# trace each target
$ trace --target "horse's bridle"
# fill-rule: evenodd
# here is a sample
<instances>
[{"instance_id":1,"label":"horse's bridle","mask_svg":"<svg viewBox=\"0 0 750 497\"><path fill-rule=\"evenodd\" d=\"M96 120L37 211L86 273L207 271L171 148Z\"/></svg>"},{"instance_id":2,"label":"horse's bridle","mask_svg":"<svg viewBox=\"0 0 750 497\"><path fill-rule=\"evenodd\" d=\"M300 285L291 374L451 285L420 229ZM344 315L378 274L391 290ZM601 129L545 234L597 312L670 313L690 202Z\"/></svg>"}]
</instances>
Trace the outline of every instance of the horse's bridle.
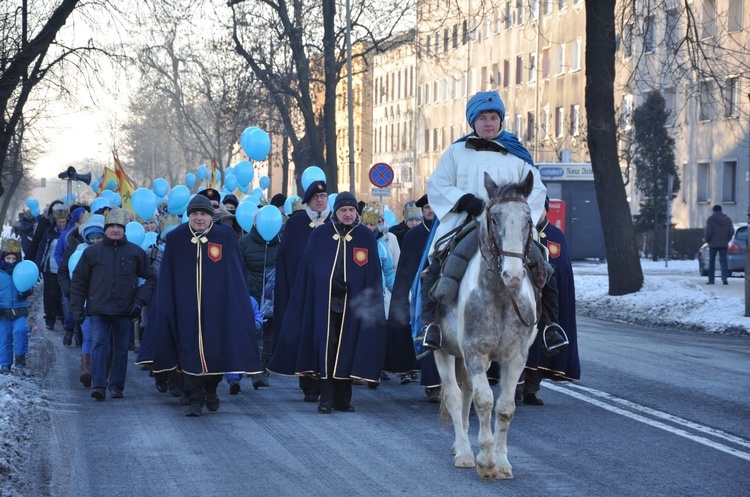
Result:
<instances>
[{"instance_id":1,"label":"horse's bridle","mask_svg":"<svg viewBox=\"0 0 750 497\"><path fill-rule=\"evenodd\" d=\"M488 249L490 253L491 259L489 259L480 246L480 252L487 263L490 270L500 275L501 274L502 260L502 256L517 258L521 259L524 268L529 278L531 277L531 273L528 263L528 256L533 234L533 225L530 219L528 223L528 233L526 245L523 253L506 251L498 248L494 234L491 228L490 211L491 207L497 204L507 202L518 202L526 204L528 203L526 199L522 197L506 197L493 200L486 208L486 225L489 241L489 245ZM519 319L524 325L529 326L536 325L539 319L541 312L539 304L541 292L536 296L538 310L534 323L528 323L522 316L514 295L507 286L505 286L514 309Z\"/></svg>"}]
</instances>

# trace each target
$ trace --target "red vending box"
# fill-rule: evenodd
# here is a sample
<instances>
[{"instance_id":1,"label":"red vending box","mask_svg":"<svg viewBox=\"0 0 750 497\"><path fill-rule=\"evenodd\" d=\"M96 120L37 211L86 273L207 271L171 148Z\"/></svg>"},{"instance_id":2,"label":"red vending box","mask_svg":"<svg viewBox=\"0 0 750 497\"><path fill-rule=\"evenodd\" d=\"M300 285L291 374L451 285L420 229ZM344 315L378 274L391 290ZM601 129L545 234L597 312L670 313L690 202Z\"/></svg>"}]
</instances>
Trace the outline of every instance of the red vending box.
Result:
<instances>
[{"instance_id":1,"label":"red vending box","mask_svg":"<svg viewBox=\"0 0 750 497\"><path fill-rule=\"evenodd\" d=\"M550 199L549 203L548 218L549 222L554 225L558 228L563 232L565 232L565 201L558 199Z\"/></svg>"}]
</instances>

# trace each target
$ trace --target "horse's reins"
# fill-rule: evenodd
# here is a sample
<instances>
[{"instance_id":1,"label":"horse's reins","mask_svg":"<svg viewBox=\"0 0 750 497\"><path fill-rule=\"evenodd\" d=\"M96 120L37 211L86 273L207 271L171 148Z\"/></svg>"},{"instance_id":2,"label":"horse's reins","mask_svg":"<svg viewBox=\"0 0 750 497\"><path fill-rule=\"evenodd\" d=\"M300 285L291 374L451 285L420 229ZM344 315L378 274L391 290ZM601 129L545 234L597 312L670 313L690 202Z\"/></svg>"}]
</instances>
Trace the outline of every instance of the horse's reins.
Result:
<instances>
[{"instance_id":1,"label":"horse's reins","mask_svg":"<svg viewBox=\"0 0 750 497\"><path fill-rule=\"evenodd\" d=\"M494 234L490 224L490 217L489 212L490 208L496 204L506 202L520 202L526 204L526 199L521 197L509 197L494 200L486 208L486 225L489 241L489 245L488 249L492 257L491 261L480 247L480 253L489 266L490 270L500 275L503 256L517 258L521 259L523 266L526 271L528 276L531 277L531 272L527 260L528 255L532 241L533 231L533 226L530 219L528 223L528 233L526 245L523 253L506 251L498 248ZM526 322L521 313L514 295L510 290L507 285L504 285L507 291L514 309L520 321L527 326L532 326L532 324ZM541 309L539 305L540 297L536 297L538 311L533 325L536 325L541 314ZM535 293L541 295L541 291Z\"/></svg>"}]
</instances>

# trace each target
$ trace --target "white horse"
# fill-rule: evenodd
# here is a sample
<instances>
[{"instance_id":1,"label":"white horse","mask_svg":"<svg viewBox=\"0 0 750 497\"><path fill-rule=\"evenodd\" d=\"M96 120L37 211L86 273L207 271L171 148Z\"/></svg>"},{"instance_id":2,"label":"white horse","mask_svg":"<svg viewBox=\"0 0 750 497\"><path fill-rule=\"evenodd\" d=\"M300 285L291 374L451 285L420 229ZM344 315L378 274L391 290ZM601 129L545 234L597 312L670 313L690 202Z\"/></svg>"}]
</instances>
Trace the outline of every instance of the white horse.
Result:
<instances>
[{"instance_id":1,"label":"white horse","mask_svg":"<svg viewBox=\"0 0 750 497\"><path fill-rule=\"evenodd\" d=\"M456 303L443 311L440 322L442 330L442 348L435 352L435 361L442 380L442 410L450 414L455 434L453 449L455 467L477 467L478 474L485 479L512 479L512 468L507 457L507 431L515 411L515 387L526 362L529 348L535 338L538 302L534 285L527 266L533 226L527 199L533 188L533 178L530 173L522 183L499 186L485 173L485 186L490 200L478 226L479 250L470 261L461 282ZM468 437L470 408L472 399L480 422L478 439L479 449L476 460ZM500 395L495 403L486 373L491 361L500 362ZM497 422L493 436L491 415L493 404Z\"/></svg>"}]
</instances>

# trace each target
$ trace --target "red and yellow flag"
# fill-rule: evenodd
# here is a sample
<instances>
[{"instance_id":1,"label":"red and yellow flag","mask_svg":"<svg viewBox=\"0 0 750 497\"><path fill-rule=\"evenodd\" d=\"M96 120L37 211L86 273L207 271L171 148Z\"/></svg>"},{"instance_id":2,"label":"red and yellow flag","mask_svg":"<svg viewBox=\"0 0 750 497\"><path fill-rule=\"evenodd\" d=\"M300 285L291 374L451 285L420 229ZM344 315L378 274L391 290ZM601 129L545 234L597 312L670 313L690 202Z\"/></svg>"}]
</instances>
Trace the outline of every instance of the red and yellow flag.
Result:
<instances>
[{"instance_id":1,"label":"red and yellow flag","mask_svg":"<svg viewBox=\"0 0 750 497\"><path fill-rule=\"evenodd\" d=\"M208 187L218 189L218 180L217 175L218 169L218 165L216 157L214 155L210 174Z\"/></svg>"},{"instance_id":2,"label":"red and yellow flag","mask_svg":"<svg viewBox=\"0 0 750 497\"><path fill-rule=\"evenodd\" d=\"M133 183L127 175L116 155L113 154L114 162L114 171L117 177L118 185L123 207L132 213L134 213L132 206L132 195L135 190Z\"/></svg>"}]
</instances>

